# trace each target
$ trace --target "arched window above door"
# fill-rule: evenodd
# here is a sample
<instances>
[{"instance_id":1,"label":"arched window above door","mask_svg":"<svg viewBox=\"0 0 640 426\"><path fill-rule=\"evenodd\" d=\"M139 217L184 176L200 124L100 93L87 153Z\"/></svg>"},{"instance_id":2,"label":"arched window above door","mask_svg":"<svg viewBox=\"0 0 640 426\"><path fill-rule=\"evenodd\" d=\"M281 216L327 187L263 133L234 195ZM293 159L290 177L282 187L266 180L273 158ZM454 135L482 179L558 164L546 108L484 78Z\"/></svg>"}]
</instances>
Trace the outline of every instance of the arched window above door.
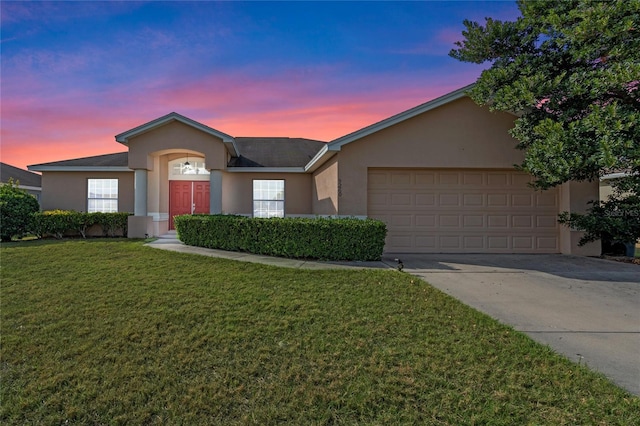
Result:
<instances>
[{"instance_id":1,"label":"arched window above door","mask_svg":"<svg viewBox=\"0 0 640 426\"><path fill-rule=\"evenodd\" d=\"M194 177L199 175L208 176L210 173L206 166L204 159L199 157L184 157L173 160L169 162L169 169L170 179L175 179L181 177Z\"/></svg>"}]
</instances>

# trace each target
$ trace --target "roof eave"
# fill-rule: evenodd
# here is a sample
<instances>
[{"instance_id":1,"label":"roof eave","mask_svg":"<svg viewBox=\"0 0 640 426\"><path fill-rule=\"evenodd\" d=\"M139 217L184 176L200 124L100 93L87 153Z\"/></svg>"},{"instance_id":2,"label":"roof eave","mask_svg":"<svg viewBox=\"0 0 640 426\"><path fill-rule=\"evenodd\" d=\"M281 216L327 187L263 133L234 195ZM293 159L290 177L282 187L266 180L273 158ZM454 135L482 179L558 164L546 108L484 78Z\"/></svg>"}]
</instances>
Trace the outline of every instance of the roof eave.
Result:
<instances>
[{"instance_id":1,"label":"roof eave","mask_svg":"<svg viewBox=\"0 0 640 426\"><path fill-rule=\"evenodd\" d=\"M182 115L175 112L172 112L168 114L119 134L115 136L116 141L125 145L128 145L129 139L155 129L172 121L177 121L195 128L216 137L220 138L228 149L230 154L235 157L239 154L233 137Z\"/></svg>"},{"instance_id":2,"label":"roof eave","mask_svg":"<svg viewBox=\"0 0 640 426\"><path fill-rule=\"evenodd\" d=\"M313 172L317 169L329 159L335 155L340 149L331 147L327 143L304 167L305 172Z\"/></svg>"},{"instance_id":3,"label":"roof eave","mask_svg":"<svg viewBox=\"0 0 640 426\"><path fill-rule=\"evenodd\" d=\"M121 172L133 172L133 170L128 167L124 166L72 166L50 165L34 165L26 167L31 171L46 172L54 171L75 172Z\"/></svg>"},{"instance_id":4,"label":"roof eave","mask_svg":"<svg viewBox=\"0 0 640 426\"><path fill-rule=\"evenodd\" d=\"M305 173L304 167L228 167L226 170L227 172L242 173Z\"/></svg>"}]
</instances>

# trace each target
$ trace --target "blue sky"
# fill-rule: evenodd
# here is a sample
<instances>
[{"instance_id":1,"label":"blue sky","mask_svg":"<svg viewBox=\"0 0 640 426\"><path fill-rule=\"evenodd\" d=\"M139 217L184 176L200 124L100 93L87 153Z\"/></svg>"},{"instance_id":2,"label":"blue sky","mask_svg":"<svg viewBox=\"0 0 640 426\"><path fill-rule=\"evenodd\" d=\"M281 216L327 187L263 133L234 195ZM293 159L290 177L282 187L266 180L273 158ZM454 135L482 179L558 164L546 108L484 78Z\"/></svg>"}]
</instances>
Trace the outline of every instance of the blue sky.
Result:
<instances>
[{"instance_id":1,"label":"blue sky","mask_svg":"<svg viewBox=\"0 0 640 426\"><path fill-rule=\"evenodd\" d=\"M138 2L1 2L1 34L2 162L19 166L126 150L114 140L114 135L173 111L235 136L292 136L329 141L475 81L484 66L461 63L447 56L455 41L461 39L464 18L482 22L486 16L511 21L519 15L515 2L452 1L440 2Z\"/></svg>"}]
</instances>

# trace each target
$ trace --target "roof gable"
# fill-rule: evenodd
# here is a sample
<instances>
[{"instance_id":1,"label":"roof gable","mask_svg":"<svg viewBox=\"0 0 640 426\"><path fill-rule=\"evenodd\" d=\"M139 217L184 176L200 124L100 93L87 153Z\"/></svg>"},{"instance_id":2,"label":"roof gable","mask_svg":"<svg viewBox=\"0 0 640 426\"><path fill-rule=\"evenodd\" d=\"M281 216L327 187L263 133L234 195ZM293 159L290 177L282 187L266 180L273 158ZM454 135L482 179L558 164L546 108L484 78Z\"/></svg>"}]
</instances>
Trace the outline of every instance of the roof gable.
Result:
<instances>
[{"instance_id":1,"label":"roof gable","mask_svg":"<svg viewBox=\"0 0 640 426\"><path fill-rule=\"evenodd\" d=\"M345 145L392 126L449 103L467 96L467 92L476 84L473 83L410 109L373 124L329 142L305 167L305 170L313 171L331 157Z\"/></svg>"},{"instance_id":2,"label":"roof gable","mask_svg":"<svg viewBox=\"0 0 640 426\"><path fill-rule=\"evenodd\" d=\"M329 143L330 149L339 148L344 145L384 129L446 104L461 98L465 97L468 90L475 84L471 84L432 100L400 113L347 135L334 140Z\"/></svg>"},{"instance_id":3,"label":"roof gable","mask_svg":"<svg viewBox=\"0 0 640 426\"><path fill-rule=\"evenodd\" d=\"M238 156L238 151L233 137L182 115L172 111L171 113L141 125L115 136L116 141L128 146L130 139L142 134L163 126L174 121L177 121L218 138L222 140L229 152L233 157Z\"/></svg>"}]
</instances>

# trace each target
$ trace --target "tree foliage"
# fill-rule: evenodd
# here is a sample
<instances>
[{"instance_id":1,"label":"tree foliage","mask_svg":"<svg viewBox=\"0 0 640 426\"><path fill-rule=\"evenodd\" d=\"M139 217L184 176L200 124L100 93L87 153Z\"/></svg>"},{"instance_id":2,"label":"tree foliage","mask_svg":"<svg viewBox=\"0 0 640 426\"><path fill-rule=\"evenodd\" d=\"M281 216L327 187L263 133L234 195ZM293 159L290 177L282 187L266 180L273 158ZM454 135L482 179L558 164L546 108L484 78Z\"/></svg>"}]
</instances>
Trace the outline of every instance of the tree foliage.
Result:
<instances>
[{"instance_id":1,"label":"tree foliage","mask_svg":"<svg viewBox=\"0 0 640 426\"><path fill-rule=\"evenodd\" d=\"M629 202L620 194L637 195L640 191L640 120L640 0L589 1L582 0L560 1L521 1L517 3L522 15L514 21L502 21L486 18L484 25L466 20L463 40L449 54L458 60L475 63L490 63L491 67L483 72L469 94L479 104L488 106L491 110L511 112L518 115L511 133L525 154L521 168L534 176L536 188L546 189L571 180L595 180L614 172L628 172L629 178L617 180L614 184L627 189L618 193L618 200ZM606 208L616 208L609 203Z\"/></svg>"},{"instance_id":2,"label":"tree foliage","mask_svg":"<svg viewBox=\"0 0 640 426\"><path fill-rule=\"evenodd\" d=\"M28 232L32 213L39 211L39 204L35 197L18 187L19 183L9 179L9 183L0 186L0 237L3 242L10 241L13 236L21 236Z\"/></svg>"}]
</instances>

